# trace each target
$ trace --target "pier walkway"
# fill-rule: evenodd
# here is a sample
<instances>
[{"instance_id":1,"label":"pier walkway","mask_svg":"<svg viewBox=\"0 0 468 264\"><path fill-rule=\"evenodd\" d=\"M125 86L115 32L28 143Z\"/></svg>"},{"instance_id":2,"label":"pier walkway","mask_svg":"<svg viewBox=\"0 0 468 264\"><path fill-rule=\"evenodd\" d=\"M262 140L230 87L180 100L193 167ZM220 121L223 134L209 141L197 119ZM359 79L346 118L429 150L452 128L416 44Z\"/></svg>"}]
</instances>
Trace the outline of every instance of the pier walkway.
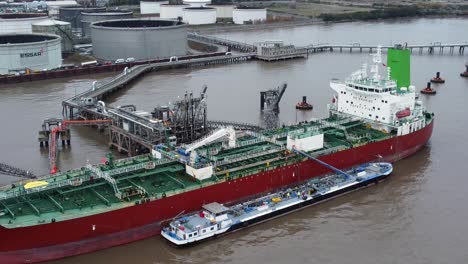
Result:
<instances>
[{"instance_id":1,"label":"pier walkway","mask_svg":"<svg viewBox=\"0 0 468 264\"><path fill-rule=\"evenodd\" d=\"M429 54L443 54L445 50L450 54L458 53L459 54L464 54L465 48L468 48L468 42L458 43L448 43L435 42L427 44L423 44L405 45L412 52L418 51L421 55L425 51ZM376 49L379 45L373 45L357 43L345 44L338 44L321 43L317 44L313 44L297 48L306 48L309 53L314 53L328 51L334 51L339 50L340 52L347 51L351 52L356 51L362 52L364 51L371 52ZM237 51L244 52L249 52L251 53L256 51L256 47L254 45L212 36L202 35L195 33L188 33L188 37L193 40L213 44L225 46ZM395 47L395 45L382 45L381 48L385 50L386 49Z\"/></svg>"}]
</instances>

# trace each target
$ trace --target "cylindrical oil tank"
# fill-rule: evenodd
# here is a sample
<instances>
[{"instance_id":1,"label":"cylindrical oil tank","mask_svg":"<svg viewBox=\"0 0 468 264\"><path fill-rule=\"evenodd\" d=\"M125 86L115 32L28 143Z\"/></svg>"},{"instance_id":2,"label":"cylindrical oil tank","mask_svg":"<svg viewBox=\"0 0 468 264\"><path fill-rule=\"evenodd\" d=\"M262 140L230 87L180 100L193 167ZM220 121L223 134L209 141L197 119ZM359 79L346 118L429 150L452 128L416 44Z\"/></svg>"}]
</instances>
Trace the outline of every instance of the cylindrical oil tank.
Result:
<instances>
[{"instance_id":1,"label":"cylindrical oil tank","mask_svg":"<svg viewBox=\"0 0 468 264\"><path fill-rule=\"evenodd\" d=\"M238 7L233 10L233 22L236 24L249 24L247 23L254 24L260 22L265 21L267 17L267 13L266 9L262 8L248 7Z\"/></svg>"},{"instance_id":2,"label":"cylindrical oil tank","mask_svg":"<svg viewBox=\"0 0 468 264\"><path fill-rule=\"evenodd\" d=\"M161 5L160 6L160 18L163 19L176 19L179 17L183 18L183 9L191 6L187 5L177 5L167 4L163 4Z\"/></svg>"},{"instance_id":3,"label":"cylindrical oil tank","mask_svg":"<svg viewBox=\"0 0 468 264\"><path fill-rule=\"evenodd\" d=\"M183 9L183 21L188 24L191 25L199 25L212 24L216 23L216 9L208 7L189 7Z\"/></svg>"},{"instance_id":4,"label":"cylindrical oil tank","mask_svg":"<svg viewBox=\"0 0 468 264\"><path fill-rule=\"evenodd\" d=\"M203 7L212 2L211 0L183 0L183 4L187 4L191 6L189 7Z\"/></svg>"},{"instance_id":5,"label":"cylindrical oil tank","mask_svg":"<svg viewBox=\"0 0 468 264\"><path fill-rule=\"evenodd\" d=\"M125 20L116 20L95 22L91 24L91 36L94 56L101 61L114 61L118 59L123 59L132 58L136 60L146 60L174 56L185 55L187 52L187 33L186 24L178 21L158 19L129 19Z\"/></svg>"},{"instance_id":6,"label":"cylindrical oil tank","mask_svg":"<svg viewBox=\"0 0 468 264\"><path fill-rule=\"evenodd\" d=\"M209 7L211 7L216 9L216 13L217 19L232 19L233 15L233 11L235 6L231 4L210 4L206 6Z\"/></svg>"},{"instance_id":7,"label":"cylindrical oil tank","mask_svg":"<svg viewBox=\"0 0 468 264\"><path fill-rule=\"evenodd\" d=\"M144 15L151 14L160 14L160 5L163 4L167 4L170 2L168 1L148 0L143 0L145 1L140 1L140 14Z\"/></svg>"},{"instance_id":8,"label":"cylindrical oil tank","mask_svg":"<svg viewBox=\"0 0 468 264\"><path fill-rule=\"evenodd\" d=\"M86 12L81 13L82 29L82 36L85 37L90 37L91 35L91 23L99 21L112 20L125 19L129 19L133 17L133 12L131 11L117 10L113 10L113 11L94 13L84 13Z\"/></svg>"},{"instance_id":9,"label":"cylindrical oil tank","mask_svg":"<svg viewBox=\"0 0 468 264\"><path fill-rule=\"evenodd\" d=\"M5 74L28 70L34 70L32 71L49 70L60 67L62 62L61 51L61 39L58 35L38 34L31 34L6 34L0 35L0 59L0 74Z\"/></svg>"},{"instance_id":10,"label":"cylindrical oil tank","mask_svg":"<svg viewBox=\"0 0 468 264\"><path fill-rule=\"evenodd\" d=\"M53 34L57 35L61 37L61 45L62 53L73 53L74 40L70 23L61 21L53 20L47 21L39 22L32 24L32 30L34 33L38 33Z\"/></svg>"},{"instance_id":11,"label":"cylindrical oil tank","mask_svg":"<svg viewBox=\"0 0 468 264\"><path fill-rule=\"evenodd\" d=\"M12 13L6 14L0 14L0 34L15 33L32 33L32 24L39 22L50 21L51 19L44 13Z\"/></svg>"},{"instance_id":12,"label":"cylindrical oil tank","mask_svg":"<svg viewBox=\"0 0 468 264\"><path fill-rule=\"evenodd\" d=\"M81 13L92 13L105 12L107 8L103 7L85 7L79 6L77 7L61 7L59 10L59 17L61 21L63 21L71 23L72 30L81 31Z\"/></svg>"}]
</instances>

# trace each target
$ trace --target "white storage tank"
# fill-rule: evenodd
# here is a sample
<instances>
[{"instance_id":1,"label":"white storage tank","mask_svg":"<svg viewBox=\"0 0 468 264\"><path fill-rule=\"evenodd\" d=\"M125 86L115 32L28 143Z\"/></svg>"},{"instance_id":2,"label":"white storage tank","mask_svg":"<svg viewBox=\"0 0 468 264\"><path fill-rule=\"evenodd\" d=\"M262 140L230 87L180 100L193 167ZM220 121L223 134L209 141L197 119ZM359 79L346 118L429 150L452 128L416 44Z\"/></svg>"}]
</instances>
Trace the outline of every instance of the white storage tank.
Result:
<instances>
[{"instance_id":1,"label":"white storage tank","mask_svg":"<svg viewBox=\"0 0 468 264\"><path fill-rule=\"evenodd\" d=\"M91 24L91 36L93 47L93 56L100 61L109 61L124 60L132 57L136 61L187 55L187 32L186 25L181 22L173 20L153 19L127 19L123 20L111 20L95 22Z\"/></svg>"},{"instance_id":2,"label":"white storage tank","mask_svg":"<svg viewBox=\"0 0 468 264\"><path fill-rule=\"evenodd\" d=\"M216 23L216 9L208 7L189 7L183 9L183 21L188 24L191 25L199 25L212 24Z\"/></svg>"},{"instance_id":3,"label":"white storage tank","mask_svg":"<svg viewBox=\"0 0 468 264\"><path fill-rule=\"evenodd\" d=\"M183 3L186 4L190 5L190 7L204 7L209 4L211 4L211 0L183 0Z\"/></svg>"},{"instance_id":4,"label":"white storage tank","mask_svg":"<svg viewBox=\"0 0 468 264\"><path fill-rule=\"evenodd\" d=\"M140 14L144 15L149 14L160 14L160 8L161 4L167 4L170 2L168 1L160 1L152 0L154 1L149 0L145 0L140 2Z\"/></svg>"},{"instance_id":5,"label":"white storage tank","mask_svg":"<svg viewBox=\"0 0 468 264\"><path fill-rule=\"evenodd\" d=\"M38 34L5 34L0 36L0 74L6 74L30 70L34 71L49 70L59 68L62 62L61 39L58 35Z\"/></svg>"},{"instance_id":6,"label":"white storage tank","mask_svg":"<svg viewBox=\"0 0 468 264\"><path fill-rule=\"evenodd\" d=\"M32 31L35 33L39 33L52 34L57 35L61 37L62 49L62 53L73 53L74 40L70 23L61 21L53 20L45 21L39 22L32 24Z\"/></svg>"},{"instance_id":7,"label":"white storage tank","mask_svg":"<svg viewBox=\"0 0 468 264\"><path fill-rule=\"evenodd\" d=\"M133 13L132 11L120 10L109 10L105 12L92 13L88 13L82 12L81 14L82 36L85 37L89 38L91 35L91 23L99 21L111 20L124 19L129 19L133 17Z\"/></svg>"},{"instance_id":8,"label":"white storage tank","mask_svg":"<svg viewBox=\"0 0 468 264\"><path fill-rule=\"evenodd\" d=\"M37 22L52 21L45 13L10 13L8 14L0 14L0 34L15 33L32 33L32 24Z\"/></svg>"},{"instance_id":9,"label":"white storage tank","mask_svg":"<svg viewBox=\"0 0 468 264\"><path fill-rule=\"evenodd\" d=\"M165 4L161 4L160 7L160 18L163 19L176 19L179 17L183 18L183 9L191 6L187 5L179 5Z\"/></svg>"},{"instance_id":10,"label":"white storage tank","mask_svg":"<svg viewBox=\"0 0 468 264\"><path fill-rule=\"evenodd\" d=\"M210 4L206 6L209 7L211 7L216 9L216 13L217 19L232 19L233 15L233 11L235 7L234 5L230 4Z\"/></svg>"},{"instance_id":11,"label":"white storage tank","mask_svg":"<svg viewBox=\"0 0 468 264\"><path fill-rule=\"evenodd\" d=\"M236 24L253 24L261 22L266 21L267 17L267 13L266 9L262 8L248 7L238 7L233 10L233 22Z\"/></svg>"}]
</instances>

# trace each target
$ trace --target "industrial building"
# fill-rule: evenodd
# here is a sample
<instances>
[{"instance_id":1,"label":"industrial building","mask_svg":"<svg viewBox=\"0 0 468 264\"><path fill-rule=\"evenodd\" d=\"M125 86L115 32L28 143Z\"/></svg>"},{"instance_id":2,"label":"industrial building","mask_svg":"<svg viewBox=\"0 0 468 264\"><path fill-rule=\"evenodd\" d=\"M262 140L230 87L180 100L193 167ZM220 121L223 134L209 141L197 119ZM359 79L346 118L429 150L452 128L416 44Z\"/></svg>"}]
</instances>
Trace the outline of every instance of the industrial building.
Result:
<instances>
[{"instance_id":1,"label":"industrial building","mask_svg":"<svg viewBox=\"0 0 468 264\"><path fill-rule=\"evenodd\" d=\"M130 19L134 16L132 11L120 10L113 10L108 12L88 13L82 12L81 14L82 32L82 36L85 37L90 37L91 35L91 23L99 21L111 20L126 19Z\"/></svg>"},{"instance_id":2,"label":"industrial building","mask_svg":"<svg viewBox=\"0 0 468 264\"><path fill-rule=\"evenodd\" d=\"M212 24L216 23L216 10L215 8L207 7L189 7L183 9L183 21L188 24L191 25L199 25Z\"/></svg>"},{"instance_id":3,"label":"industrial building","mask_svg":"<svg viewBox=\"0 0 468 264\"><path fill-rule=\"evenodd\" d=\"M81 13L92 13L105 12L107 8L103 7L85 7L80 6L76 7L61 7L59 10L59 16L61 21L63 21L71 23L72 30L76 31L81 32L81 28L82 26L81 22L82 18Z\"/></svg>"},{"instance_id":4,"label":"industrial building","mask_svg":"<svg viewBox=\"0 0 468 264\"><path fill-rule=\"evenodd\" d=\"M144 1L140 1L140 14L144 15L153 14L160 14L160 9L161 4L168 4L169 2L170 1L145 0Z\"/></svg>"},{"instance_id":5,"label":"industrial building","mask_svg":"<svg viewBox=\"0 0 468 264\"><path fill-rule=\"evenodd\" d=\"M62 62L61 45L61 39L58 35L36 34L5 34L0 36L0 59L0 74L7 74L31 70L33 71L48 70L59 68Z\"/></svg>"},{"instance_id":6,"label":"industrial building","mask_svg":"<svg viewBox=\"0 0 468 264\"><path fill-rule=\"evenodd\" d=\"M45 21L39 22L32 24L32 29L33 33L39 33L52 34L57 35L61 37L61 45L62 53L73 53L74 40L70 23L66 22L53 20L48 20L50 21Z\"/></svg>"},{"instance_id":7,"label":"industrial building","mask_svg":"<svg viewBox=\"0 0 468 264\"><path fill-rule=\"evenodd\" d=\"M113 61L120 59L134 58L136 60L146 60L172 56L185 55L187 52L187 33L186 24L181 22L172 20L136 19L129 19L125 20L116 20L95 22L91 24L91 35L93 46L93 53L96 58L101 61Z\"/></svg>"},{"instance_id":8,"label":"industrial building","mask_svg":"<svg viewBox=\"0 0 468 264\"><path fill-rule=\"evenodd\" d=\"M44 13L8 13L0 14L0 34L17 33L32 33L32 24L37 22L50 21L50 18Z\"/></svg>"},{"instance_id":9,"label":"industrial building","mask_svg":"<svg viewBox=\"0 0 468 264\"><path fill-rule=\"evenodd\" d=\"M267 17L267 13L266 9L262 8L250 7L238 7L233 10L233 22L236 24L253 24L261 22L266 21Z\"/></svg>"},{"instance_id":10,"label":"industrial building","mask_svg":"<svg viewBox=\"0 0 468 264\"><path fill-rule=\"evenodd\" d=\"M165 4L161 4L160 7L160 18L163 19L176 19L180 17L182 18L183 16L183 9L191 6L189 5L179 5Z\"/></svg>"},{"instance_id":11,"label":"industrial building","mask_svg":"<svg viewBox=\"0 0 468 264\"><path fill-rule=\"evenodd\" d=\"M183 0L183 4L191 5L189 6L191 7L204 7L212 2L211 0Z\"/></svg>"},{"instance_id":12,"label":"industrial building","mask_svg":"<svg viewBox=\"0 0 468 264\"><path fill-rule=\"evenodd\" d=\"M216 10L216 15L218 20L228 19L232 19L233 17L233 11L235 7L234 5L230 4L210 4L205 6L210 7L217 9Z\"/></svg>"}]
</instances>

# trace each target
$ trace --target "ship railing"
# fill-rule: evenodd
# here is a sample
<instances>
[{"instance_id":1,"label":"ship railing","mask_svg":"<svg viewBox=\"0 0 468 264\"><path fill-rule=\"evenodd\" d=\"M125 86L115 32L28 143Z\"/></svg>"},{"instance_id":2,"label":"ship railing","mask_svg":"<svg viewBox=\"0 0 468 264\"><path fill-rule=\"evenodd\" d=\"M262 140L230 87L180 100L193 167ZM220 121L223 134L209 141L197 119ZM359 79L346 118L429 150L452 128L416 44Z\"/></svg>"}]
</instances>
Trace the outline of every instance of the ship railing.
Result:
<instances>
[{"instance_id":1,"label":"ship railing","mask_svg":"<svg viewBox=\"0 0 468 264\"><path fill-rule=\"evenodd\" d=\"M334 153L341 151L347 148L343 146L337 146L335 147L318 151L310 153L311 156L317 157Z\"/></svg>"},{"instance_id":2,"label":"ship railing","mask_svg":"<svg viewBox=\"0 0 468 264\"><path fill-rule=\"evenodd\" d=\"M117 186L116 180L110 176L108 172L104 172L102 171L98 168L89 164L86 167L99 178L103 178L104 179L111 184L115 193L116 197L120 199L122 196L121 192L120 191Z\"/></svg>"},{"instance_id":3,"label":"ship railing","mask_svg":"<svg viewBox=\"0 0 468 264\"><path fill-rule=\"evenodd\" d=\"M278 148L267 150L268 151L261 150L255 153L250 154L246 155L243 155L239 157L231 159L232 158L226 158L226 159L222 161L216 162L215 166L220 166L237 162L244 160L258 157L270 154L279 152L286 149L286 148L287 147L283 146Z\"/></svg>"},{"instance_id":4,"label":"ship railing","mask_svg":"<svg viewBox=\"0 0 468 264\"><path fill-rule=\"evenodd\" d=\"M263 134L252 131L245 131L246 134L257 138L264 141L269 142L276 145L283 146L284 144L278 141L277 140L267 136L263 135Z\"/></svg>"}]
</instances>

